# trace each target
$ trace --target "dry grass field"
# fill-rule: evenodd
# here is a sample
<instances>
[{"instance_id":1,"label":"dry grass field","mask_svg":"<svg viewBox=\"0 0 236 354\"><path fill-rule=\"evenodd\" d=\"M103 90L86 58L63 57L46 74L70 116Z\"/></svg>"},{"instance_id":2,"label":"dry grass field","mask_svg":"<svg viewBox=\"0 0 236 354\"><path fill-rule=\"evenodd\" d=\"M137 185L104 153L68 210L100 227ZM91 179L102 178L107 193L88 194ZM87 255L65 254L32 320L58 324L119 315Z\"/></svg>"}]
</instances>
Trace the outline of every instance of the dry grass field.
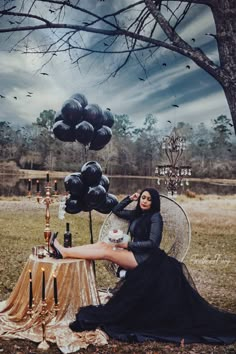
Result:
<instances>
[{"instance_id":1,"label":"dry grass field","mask_svg":"<svg viewBox=\"0 0 236 354\"><path fill-rule=\"evenodd\" d=\"M219 307L236 313L236 293L235 289L236 275L236 196L197 196L191 199L180 195L177 200L187 212L191 223L192 231L192 238L190 248L185 261L201 295L213 304ZM28 258L32 247L43 243L44 217L45 207L36 203L33 199L19 198L8 199L2 198L0 202L0 301L8 298L23 268L24 264ZM227 346L198 345L200 344L178 346L173 344L156 342L152 343L126 345L110 339L108 346L97 348L91 346L86 350L81 350L80 353L120 353L175 354L186 353L213 354L236 353L236 344ZM53 203L50 208L51 214L51 226L52 230L58 231L62 238L66 222L70 222L73 238L73 245L88 243L90 239L88 213L82 213L75 215L66 214L64 220L59 220L57 216L58 212L58 203ZM0 352L10 354L31 354L39 352L35 343L17 340L6 341L0 339ZM109 287L114 281L105 271L102 262L97 262L96 267L98 287ZM94 239L96 240L101 224L106 216L93 212L93 225ZM56 346L52 345L47 353L56 354L60 353Z\"/></svg>"}]
</instances>

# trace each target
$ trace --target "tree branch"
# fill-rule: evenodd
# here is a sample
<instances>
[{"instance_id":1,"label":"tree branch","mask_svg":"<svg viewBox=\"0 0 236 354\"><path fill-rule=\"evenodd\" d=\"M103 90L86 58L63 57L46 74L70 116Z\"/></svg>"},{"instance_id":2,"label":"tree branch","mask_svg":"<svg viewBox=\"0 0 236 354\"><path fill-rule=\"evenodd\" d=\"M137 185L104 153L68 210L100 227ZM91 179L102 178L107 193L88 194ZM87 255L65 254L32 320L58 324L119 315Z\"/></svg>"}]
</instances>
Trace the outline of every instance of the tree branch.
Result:
<instances>
[{"instance_id":1,"label":"tree branch","mask_svg":"<svg viewBox=\"0 0 236 354\"><path fill-rule=\"evenodd\" d=\"M76 10L78 10L91 16L96 18L97 20L90 23L89 26L94 24L98 21L102 21L107 24L115 28L119 28L116 26L111 22L106 20L106 18L116 16L133 8L136 6L141 4L144 3L144 0L139 1L135 3L123 8L120 10L113 13L108 14L102 17L97 15L95 13L80 7L72 4L68 1L50 0L39 0L37 1L53 4L58 4L72 8Z\"/></svg>"},{"instance_id":2,"label":"tree branch","mask_svg":"<svg viewBox=\"0 0 236 354\"><path fill-rule=\"evenodd\" d=\"M0 11L0 14L4 15L23 16L36 19L44 22L46 25L34 25L5 28L0 28L0 33L38 30L51 29L58 29L73 30L76 32L85 32L114 37L123 37L133 39L135 44L139 45L139 41L144 42L154 46L165 48L183 55L193 60L198 65L208 72L214 77L218 79L220 68L215 64L198 48L193 48L180 37L160 12L157 8L155 3L151 0L146 0L135 3L137 5L145 2L146 6L154 18L158 23L171 42L171 43L155 39L141 34L141 27L137 27L140 29L136 33L131 31L120 28L117 23L115 30L87 26L76 25L72 24L54 23L51 22L42 17L30 14L20 13L8 11ZM75 7L68 2L63 2L55 0L40 0L38 1L58 4ZM94 14L92 15L103 21L103 18ZM111 16L118 13L117 12L106 16ZM215 0L208 0L209 4ZM81 11L83 10L77 6L76 7ZM126 11L128 7L121 10ZM90 11L89 15L93 14ZM112 23L108 22L109 26ZM106 53L105 49L103 53ZM70 49L72 48L70 44ZM197 1L190 1L193 2Z\"/></svg>"},{"instance_id":3,"label":"tree branch","mask_svg":"<svg viewBox=\"0 0 236 354\"><path fill-rule=\"evenodd\" d=\"M78 46L69 45L69 48L62 49L61 50L59 46L59 49L51 50L49 49L48 51L47 49L43 50L38 50L23 52L23 54L49 54L53 53L54 54L62 52L65 52L72 49L86 51L91 53L104 54L104 53L109 54L123 54L133 52L137 52L149 49L156 48L156 44L155 46L149 46L131 49L122 50L118 51L119 50L115 51L113 50L104 52L103 50L98 50L87 48L82 47ZM50 45L51 48L54 44L54 43Z\"/></svg>"},{"instance_id":4,"label":"tree branch","mask_svg":"<svg viewBox=\"0 0 236 354\"><path fill-rule=\"evenodd\" d=\"M171 27L168 23L162 16L158 16L158 21L160 25L159 18L163 26L167 26L165 28L166 33L171 37L173 43L168 43L148 37L122 29L114 30L108 30L99 28L91 27L69 24L49 23L44 25L26 26L0 29L0 33L4 33L17 31L18 32L23 31L42 30L55 28L59 29L59 28L68 30L72 29L76 31L81 31L103 35L114 36L123 36L131 38L165 48L174 51L190 58L194 60L198 64L202 67L207 68L215 75L215 71L219 67L211 61L209 59L200 49L194 49L179 37L175 31L173 31ZM147 2L151 0L145 0Z\"/></svg>"},{"instance_id":5,"label":"tree branch","mask_svg":"<svg viewBox=\"0 0 236 354\"><path fill-rule=\"evenodd\" d=\"M44 18L36 15L33 15L29 13L15 12L2 10L1 12L0 10L0 14L5 15L21 17L28 18L32 18L43 22L48 25L52 24L51 23L51 22Z\"/></svg>"}]
</instances>

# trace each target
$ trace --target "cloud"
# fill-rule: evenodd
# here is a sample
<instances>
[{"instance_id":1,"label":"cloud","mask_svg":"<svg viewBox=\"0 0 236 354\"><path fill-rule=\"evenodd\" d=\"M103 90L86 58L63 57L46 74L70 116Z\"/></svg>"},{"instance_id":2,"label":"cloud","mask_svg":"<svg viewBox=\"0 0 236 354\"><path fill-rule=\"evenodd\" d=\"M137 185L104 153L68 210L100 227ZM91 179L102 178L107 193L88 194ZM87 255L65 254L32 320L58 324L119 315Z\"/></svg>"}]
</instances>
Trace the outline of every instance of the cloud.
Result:
<instances>
[{"instance_id":1,"label":"cloud","mask_svg":"<svg viewBox=\"0 0 236 354\"><path fill-rule=\"evenodd\" d=\"M96 55L86 57L79 66L72 65L70 59L66 53L55 56L52 62L42 68L43 64L48 60L49 56L31 55L24 55L17 52L0 51L0 61L5 64L0 67L1 93L8 98L0 100L0 120L10 120L20 122L34 122L41 112L45 109L59 110L65 100L74 93L79 92L85 94L90 103L97 103L103 108L110 107L114 114L128 114L136 125L141 125L145 117L148 113L156 114L160 121L177 119L192 122L212 119L217 115L225 113L230 117L229 110L222 90L218 83L195 64L188 59L162 48L154 53L148 60L139 53L138 58L146 64L147 78L141 67L134 58L114 77L107 81L105 79L118 63L122 62L123 56L106 55L108 56ZM214 61L218 59L215 41L204 33L215 30L211 13L196 6L186 17L185 23L179 28L179 32L187 41L196 38L196 46L201 45ZM110 5L106 2L96 1L96 9L101 14L119 9L121 4L129 4L128 0L122 0L122 3L114 2ZM52 36L51 30L33 35L31 44L36 47L37 41L43 40L43 44L49 44ZM97 41L97 37L84 33L77 36L77 41L84 41L88 45ZM9 49L14 37L10 37L8 42L3 43L2 49ZM79 20L72 11L69 16L72 22ZM88 0L87 4L93 9L94 1ZM172 104L180 104L180 109L174 109ZM79 21L83 22L87 15L80 16ZM41 71L48 72L48 76L40 75ZM27 91L33 92L32 97L27 97ZM190 69L186 69L186 65L190 65ZM75 52L72 59L76 58ZM165 61L166 66L162 66Z\"/></svg>"},{"instance_id":2,"label":"cloud","mask_svg":"<svg viewBox=\"0 0 236 354\"><path fill-rule=\"evenodd\" d=\"M227 115L229 118L230 114L229 109L223 92L216 92L204 96L183 104L180 108L174 108L172 107L158 114L159 120L161 124L167 121L171 116L171 120L174 124L180 121L187 122L193 125L199 124L201 122L205 122L209 126L211 125L211 121L215 118L222 114Z\"/></svg>"}]
</instances>

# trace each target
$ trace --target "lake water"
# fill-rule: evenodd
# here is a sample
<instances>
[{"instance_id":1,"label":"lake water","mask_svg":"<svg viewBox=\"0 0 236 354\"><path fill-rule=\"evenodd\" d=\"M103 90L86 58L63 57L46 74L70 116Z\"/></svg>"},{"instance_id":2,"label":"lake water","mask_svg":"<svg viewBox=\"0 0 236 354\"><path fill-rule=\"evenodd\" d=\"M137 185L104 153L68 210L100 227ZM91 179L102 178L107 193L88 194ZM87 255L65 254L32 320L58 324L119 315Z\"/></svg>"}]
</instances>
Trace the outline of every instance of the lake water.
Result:
<instances>
[{"instance_id":1,"label":"lake water","mask_svg":"<svg viewBox=\"0 0 236 354\"><path fill-rule=\"evenodd\" d=\"M110 177L110 185L109 192L116 195L123 194L131 194L140 189L147 186L154 187L158 189L160 193L167 194L165 185L162 182L161 185L157 185L157 181L156 178L151 179L143 178L126 178ZM185 185L179 189L178 193L180 194L184 193L188 189L189 189L197 194L214 194L225 195L236 194L236 186L234 185L220 183L210 182L212 183L204 182L197 182L190 179L189 182L189 186ZM27 194L28 184L28 179L20 179L16 176L12 176L0 175L0 196L24 196ZM58 188L59 194L65 194L64 182L64 178L61 179L57 179L58 183ZM32 179L32 193L35 194L36 192L36 179ZM45 179L39 179L40 185L40 189L43 190ZM54 183L53 181L54 179L52 176L52 188Z\"/></svg>"}]
</instances>

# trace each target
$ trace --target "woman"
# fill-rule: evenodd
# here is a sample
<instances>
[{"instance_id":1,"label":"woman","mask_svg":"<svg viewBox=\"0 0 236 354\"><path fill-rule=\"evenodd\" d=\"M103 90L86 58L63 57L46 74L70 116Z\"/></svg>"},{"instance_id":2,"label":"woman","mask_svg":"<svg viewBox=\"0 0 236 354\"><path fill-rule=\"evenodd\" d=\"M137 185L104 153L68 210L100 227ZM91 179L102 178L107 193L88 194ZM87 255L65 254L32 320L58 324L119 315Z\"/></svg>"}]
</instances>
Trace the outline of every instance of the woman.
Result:
<instances>
[{"instance_id":1,"label":"woman","mask_svg":"<svg viewBox=\"0 0 236 354\"><path fill-rule=\"evenodd\" d=\"M113 209L113 213L120 217L130 221L130 231L133 241L130 242L120 243L118 248L116 248L111 244L100 242L93 244L69 248L65 248L60 245L56 239L57 234L54 234L51 239L50 244L53 250L56 258L79 258L95 260L108 260L119 265L121 268L128 269L133 269L140 263L148 258L154 248L159 247L161 241L163 224L161 215L160 214L160 199L159 194L154 188L147 188L140 193L142 194L136 193L127 197L123 200ZM125 207L133 201L137 201L137 206L135 210L124 210Z\"/></svg>"},{"instance_id":2,"label":"woman","mask_svg":"<svg viewBox=\"0 0 236 354\"><path fill-rule=\"evenodd\" d=\"M128 270L125 280L121 287L105 305L82 307L76 315L76 320L69 325L73 331L93 330L98 327L102 328L109 336L119 340L133 342L141 342L147 340L153 340L191 343L195 342L202 343L229 344L236 341L236 315L218 310L205 301L192 286L187 279L185 266L159 249L162 233L162 219L160 213L160 200L158 192L151 188L145 188L140 195L136 194L126 198L113 209L115 214L130 221L130 231L133 238L132 242L121 244L122 249L114 251L111 245L100 243L65 249L52 236L51 245L59 257L74 257L92 259L106 259L114 262ZM123 209L133 200L137 200L137 208L133 211Z\"/></svg>"}]
</instances>

